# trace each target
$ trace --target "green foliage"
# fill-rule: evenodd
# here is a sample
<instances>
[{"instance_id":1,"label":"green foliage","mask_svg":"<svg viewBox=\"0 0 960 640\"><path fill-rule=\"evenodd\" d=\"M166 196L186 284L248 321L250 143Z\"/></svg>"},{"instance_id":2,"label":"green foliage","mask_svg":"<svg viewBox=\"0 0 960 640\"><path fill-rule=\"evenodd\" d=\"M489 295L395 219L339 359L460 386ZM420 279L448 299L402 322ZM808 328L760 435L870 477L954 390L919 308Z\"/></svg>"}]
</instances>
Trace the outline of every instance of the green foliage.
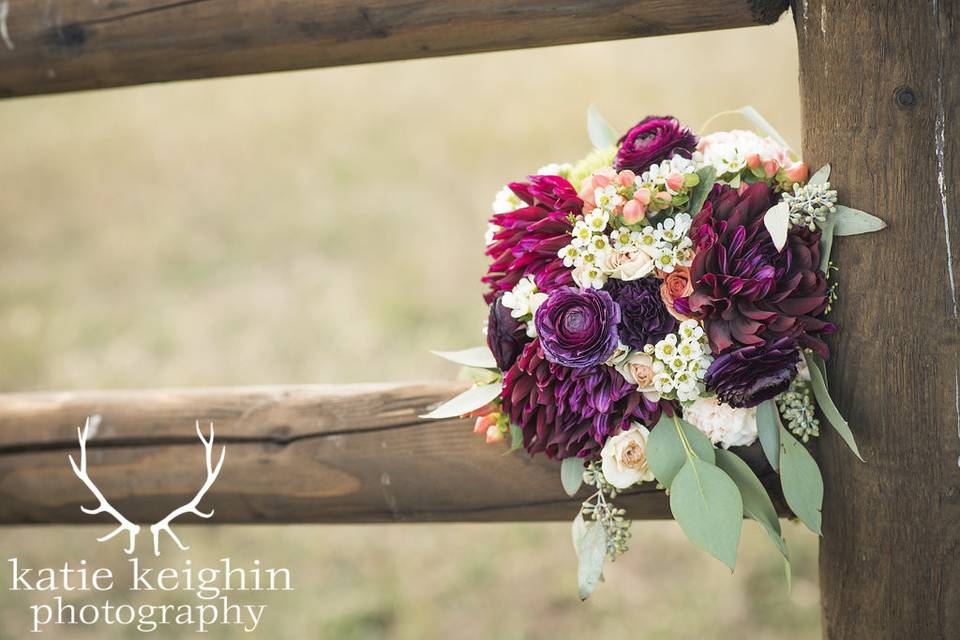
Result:
<instances>
[{"instance_id":1,"label":"green foliage","mask_svg":"<svg viewBox=\"0 0 960 640\"><path fill-rule=\"evenodd\" d=\"M611 126L599 112L594 105L590 105L587 112L587 129L589 138L591 142L596 149L602 149L616 145L619 136L615 129Z\"/></svg>"},{"instance_id":2,"label":"green foliage","mask_svg":"<svg viewBox=\"0 0 960 640\"><path fill-rule=\"evenodd\" d=\"M763 450L771 466L776 471L779 467L779 454L780 442L779 435L780 423L777 408L772 400L768 400L757 406L757 422L759 439Z\"/></svg>"},{"instance_id":3,"label":"green foliage","mask_svg":"<svg viewBox=\"0 0 960 640\"><path fill-rule=\"evenodd\" d=\"M841 205L837 205L835 215L835 225L834 234L837 236L845 236L854 235L879 231L883 229L887 226L885 222L879 218L873 215L857 209Z\"/></svg>"},{"instance_id":4,"label":"green foliage","mask_svg":"<svg viewBox=\"0 0 960 640\"><path fill-rule=\"evenodd\" d=\"M497 365L492 353L486 345L457 351L430 351L435 355L460 365L486 369L497 369Z\"/></svg>"},{"instance_id":5,"label":"green foliage","mask_svg":"<svg viewBox=\"0 0 960 640\"><path fill-rule=\"evenodd\" d=\"M716 453L717 459L717 466L725 472L734 482L739 490L743 504L744 515L758 522L786 560L789 560L789 553L785 541L782 536L779 520L774 506L765 488L749 466L737 455L726 450L718 449Z\"/></svg>"},{"instance_id":6,"label":"green foliage","mask_svg":"<svg viewBox=\"0 0 960 640\"><path fill-rule=\"evenodd\" d=\"M419 417L429 419L442 419L460 417L485 406L500 396L502 389L502 382L497 382L489 385L474 386L439 406L429 413Z\"/></svg>"},{"instance_id":7,"label":"green foliage","mask_svg":"<svg viewBox=\"0 0 960 640\"><path fill-rule=\"evenodd\" d=\"M804 446L789 432L781 427L780 467L779 471L783 493L787 503L801 521L814 533L821 535L821 513L824 491L821 474L816 462Z\"/></svg>"},{"instance_id":8,"label":"green foliage","mask_svg":"<svg viewBox=\"0 0 960 640\"><path fill-rule=\"evenodd\" d=\"M599 521L585 522L581 516L577 515L582 527L578 527L578 521L574 520L574 535L578 561L578 587L581 600L587 599L592 593L601 578L604 561L607 555L607 545L605 529Z\"/></svg>"},{"instance_id":9,"label":"green foliage","mask_svg":"<svg viewBox=\"0 0 960 640\"><path fill-rule=\"evenodd\" d=\"M583 481L584 469L583 459L575 457L564 458L561 464L561 479L562 485L566 493L572 497L577 493Z\"/></svg>"},{"instance_id":10,"label":"green foliage","mask_svg":"<svg viewBox=\"0 0 960 640\"><path fill-rule=\"evenodd\" d=\"M715 449L706 436L695 427L684 421L664 415L651 431L647 443L647 461L649 467L661 485L669 489L674 478L683 466L687 459L685 448L678 431L677 424L682 428L686 441L699 458L712 464L715 462Z\"/></svg>"},{"instance_id":11,"label":"green foliage","mask_svg":"<svg viewBox=\"0 0 960 640\"><path fill-rule=\"evenodd\" d=\"M810 373L812 388L818 404L825 417L858 458L863 461L852 432L832 400L828 392L821 362L811 354L803 353Z\"/></svg>"},{"instance_id":12,"label":"green foliage","mask_svg":"<svg viewBox=\"0 0 960 640\"><path fill-rule=\"evenodd\" d=\"M687 212L692 216L696 215L702 208L704 203L716 181L716 169L712 166L704 166L696 172L698 181L690 191L690 204Z\"/></svg>"},{"instance_id":13,"label":"green foliage","mask_svg":"<svg viewBox=\"0 0 960 640\"><path fill-rule=\"evenodd\" d=\"M709 462L693 457L689 457L674 479L670 488L670 504L672 513L688 538L696 545L718 559L733 570L735 564L743 517L743 503L737 486L728 475Z\"/></svg>"}]
</instances>

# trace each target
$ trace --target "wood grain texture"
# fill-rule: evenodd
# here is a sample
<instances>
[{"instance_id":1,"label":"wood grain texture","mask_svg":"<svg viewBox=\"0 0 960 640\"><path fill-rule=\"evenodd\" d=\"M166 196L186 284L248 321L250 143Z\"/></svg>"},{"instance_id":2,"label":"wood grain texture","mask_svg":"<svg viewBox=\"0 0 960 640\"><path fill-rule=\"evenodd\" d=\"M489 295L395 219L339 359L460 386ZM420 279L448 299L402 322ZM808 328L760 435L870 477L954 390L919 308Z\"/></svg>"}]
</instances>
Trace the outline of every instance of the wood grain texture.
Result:
<instances>
[{"instance_id":1,"label":"wood grain texture","mask_svg":"<svg viewBox=\"0 0 960 640\"><path fill-rule=\"evenodd\" d=\"M786 8L786 0L529 0L367 0L358 3L345 0L118 0L95 2L88 0L51 0L47 2L6 0L5 30L0 30L0 98L147 83L531 47L750 26L773 23Z\"/></svg>"},{"instance_id":2,"label":"wood grain texture","mask_svg":"<svg viewBox=\"0 0 960 640\"><path fill-rule=\"evenodd\" d=\"M829 640L954 639L960 637L960 420L958 293L960 278L960 200L960 53L960 1L948 0L928 2L809 0L794 5L800 56L804 156L814 168L830 161L842 203L876 213L890 224L882 233L838 239L834 249L842 295L833 316L840 329L829 365L833 394L857 435L866 463L858 463L834 433L825 434L820 451L826 486L820 561L824 637Z\"/></svg>"},{"instance_id":3,"label":"wood grain texture","mask_svg":"<svg viewBox=\"0 0 960 640\"><path fill-rule=\"evenodd\" d=\"M70 470L66 456L79 452L76 429L89 416L99 416L99 425L87 444L91 476L113 505L134 522L153 522L191 498L204 481L203 449L194 431L194 420L215 422L216 442L227 446L226 464L203 505L216 508L215 523L572 520L580 501L566 497L559 480L559 464L520 452L505 456L505 447L485 445L466 420L426 421L417 416L458 392L464 383L443 383L268 387L151 391L25 393L0 395L0 524L92 522L79 508L96 502ZM637 518L670 518L668 499L650 484L623 497L622 504ZM745 458L758 469L769 471L758 448L741 450ZM775 486L776 477L764 476Z\"/></svg>"}]
</instances>

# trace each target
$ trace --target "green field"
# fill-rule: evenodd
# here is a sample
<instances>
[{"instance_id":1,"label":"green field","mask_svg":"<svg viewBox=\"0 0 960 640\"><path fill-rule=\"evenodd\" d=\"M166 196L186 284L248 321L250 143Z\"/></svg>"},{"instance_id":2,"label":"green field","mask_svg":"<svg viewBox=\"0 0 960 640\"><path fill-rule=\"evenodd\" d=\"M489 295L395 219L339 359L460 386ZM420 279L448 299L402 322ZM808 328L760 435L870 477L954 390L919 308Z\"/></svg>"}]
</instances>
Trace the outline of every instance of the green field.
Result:
<instances>
[{"instance_id":1,"label":"green field","mask_svg":"<svg viewBox=\"0 0 960 640\"><path fill-rule=\"evenodd\" d=\"M696 128L714 112L752 103L799 147L797 52L791 24L783 20L777 27L199 82L0 102L0 389L9 390L381 381L452 377L456 368L429 355L428 350L478 345L485 312L478 280L484 271L483 238L489 203L499 186L551 161L575 159L588 150L583 114L591 101L619 128L645 115L671 113ZM295 592L271 596L261 638L633 638L803 639L820 637L815 537L794 525L785 526L795 557L793 591L787 594L779 558L755 524L747 523L736 575L686 542L675 523L636 523L631 551L606 571L607 581L585 605L576 599L576 569L567 524L242 527L183 528L196 564L230 555L293 568ZM105 527L0 528L2 556L50 566L84 558L92 565L122 565L121 542L94 543ZM25 638L30 604L45 597L5 591L0 594L0 638ZM49 629L40 638L127 638L120 630ZM180 637L159 630L152 637Z\"/></svg>"}]
</instances>

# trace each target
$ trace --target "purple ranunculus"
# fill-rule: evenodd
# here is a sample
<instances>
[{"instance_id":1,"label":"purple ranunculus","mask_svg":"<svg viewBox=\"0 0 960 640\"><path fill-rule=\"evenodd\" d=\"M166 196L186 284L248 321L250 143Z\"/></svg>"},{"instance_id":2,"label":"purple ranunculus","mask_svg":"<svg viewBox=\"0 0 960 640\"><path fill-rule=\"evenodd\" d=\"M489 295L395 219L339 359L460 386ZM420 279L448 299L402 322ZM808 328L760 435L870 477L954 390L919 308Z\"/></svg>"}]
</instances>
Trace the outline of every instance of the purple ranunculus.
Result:
<instances>
[{"instance_id":1,"label":"purple ranunculus","mask_svg":"<svg viewBox=\"0 0 960 640\"><path fill-rule=\"evenodd\" d=\"M618 141L619 147L613 167L618 171L629 169L639 174L647 170L652 165L679 154L688 158L696 148L697 138L688 128L681 126L677 120L670 116L648 116L633 127Z\"/></svg>"},{"instance_id":2,"label":"purple ranunculus","mask_svg":"<svg viewBox=\"0 0 960 640\"><path fill-rule=\"evenodd\" d=\"M618 346L617 326L620 320L620 310L607 292L593 289L578 289L571 287L563 287L550 292L547 300L542 303L535 315L535 326L546 358L551 362L573 368L586 367L604 363Z\"/></svg>"},{"instance_id":3,"label":"purple ranunculus","mask_svg":"<svg viewBox=\"0 0 960 640\"><path fill-rule=\"evenodd\" d=\"M487 328L487 343L500 370L507 371L514 363L526 344L531 339L527 336L525 325L513 317L510 310L501 303L502 293L490 306Z\"/></svg>"},{"instance_id":4,"label":"purple ranunculus","mask_svg":"<svg viewBox=\"0 0 960 640\"><path fill-rule=\"evenodd\" d=\"M772 398L786 390L797 373L797 368L800 358L800 352L796 341L790 337L785 337L769 344L743 347L718 356L709 366L704 380L708 391L715 392L719 400L734 407L752 407Z\"/></svg>"},{"instance_id":5,"label":"purple ranunculus","mask_svg":"<svg viewBox=\"0 0 960 640\"><path fill-rule=\"evenodd\" d=\"M651 277L647 277L631 281L609 279L604 290L609 292L619 307L621 318L618 326L619 340L634 349L641 349L647 344L654 344L677 328L677 321L668 311L661 297L659 281Z\"/></svg>"}]
</instances>

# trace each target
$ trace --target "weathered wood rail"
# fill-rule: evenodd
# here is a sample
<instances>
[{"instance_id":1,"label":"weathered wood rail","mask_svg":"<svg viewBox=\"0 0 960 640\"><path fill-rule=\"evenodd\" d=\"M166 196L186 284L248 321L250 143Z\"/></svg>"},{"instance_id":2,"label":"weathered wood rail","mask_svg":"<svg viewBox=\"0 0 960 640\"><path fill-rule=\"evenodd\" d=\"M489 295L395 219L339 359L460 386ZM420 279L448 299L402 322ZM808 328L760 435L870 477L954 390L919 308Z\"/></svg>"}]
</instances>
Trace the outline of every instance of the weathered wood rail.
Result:
<instances>
[{"instance_id":1,"label":"weathered wood rail","mask_svg":"<svg viewBox=\"0 0 960 640\"><path fill-rule=\"evenodd\" d=\"M78 453L77 427L90 415L99 423L87 444L90 475L113 505L132 520L149 524L190 499L204 480L203 450L194 430L194 420L214 422L217 446L227 446L226 464L203 505L216 508L216 523L569 520L575 515L578 501L565 495L559 483L559 464L518 452L506 456L504 446L485 446L466 420L429 421L417 417L459 391L463 383L447 383L264 387L152 391L29 393L0 395L0 524L95 522L79 508L96 502L70 469L66 456ZM631 493L622 500L635 518L670 518L668 500L651 485ZM745 457L759 468L766 467L761 452L747 449Z\"/></svg>"},{"instance_id":2,"label":"weathered wood rail","mask_svg":"<svg viewBox=\"0 0 960 640\"><path fill-rule=\"evenodd\" d=\"M787 0L369 0L354 2L347 0L116 0L108 1L70 0L32 1L0 0L0 91L1 98L148 83L574 43L771 24L786 10Z\"/></svg>"}]
</instances>

